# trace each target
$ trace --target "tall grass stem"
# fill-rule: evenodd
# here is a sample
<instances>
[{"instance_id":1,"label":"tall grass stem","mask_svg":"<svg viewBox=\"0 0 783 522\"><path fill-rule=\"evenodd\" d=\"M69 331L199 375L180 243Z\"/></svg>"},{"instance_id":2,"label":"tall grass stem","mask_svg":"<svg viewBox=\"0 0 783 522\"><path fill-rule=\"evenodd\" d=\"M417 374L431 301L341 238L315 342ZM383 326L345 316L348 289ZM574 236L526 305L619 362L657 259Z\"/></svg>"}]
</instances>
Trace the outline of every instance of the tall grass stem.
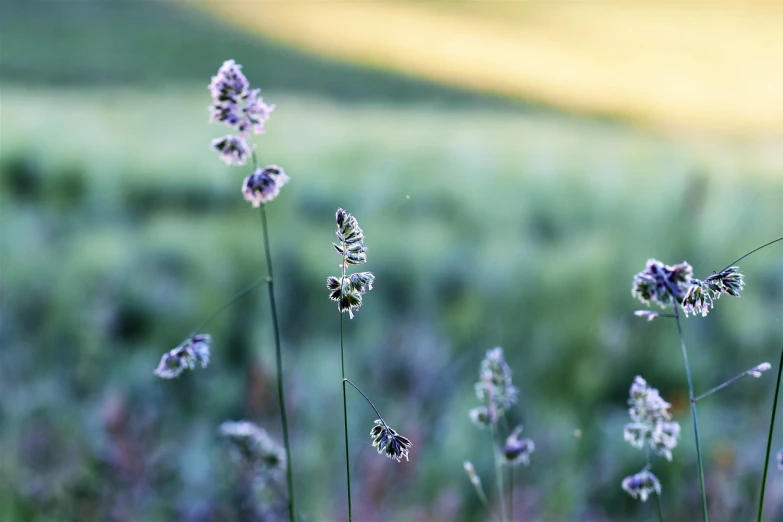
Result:
<instances>
[{"instance_id":1,"label":"tall grass stem","mask_svg":"<svg viewBox=\"0 0 783 522\"><path fill-rule=\"evenodd\" d=\"M497 488L499 496L498 502L499 501L501 517L501 522L506 522L507 519L506 512L505 493L503 485L503 475L502 464L499 455L497 444L498 433L496 424L492 424L491 430L492 440L492 447L496 476Z\"/></svg>"},{"instance_id":2,"label":"tall grass stem","mask_svg":"<svg viewBox=\"0 0 783 522\"><path fill-rule=\"evenodd\" d=\"M289 521L295 522L296 518L293 482L292 464L289 437L287 414L284 391L282 361L280 337L274 289L274 281L266 212L266 204L261 204L260 209L268 277L268 288L275 343L277 379L277 386L283 433L284 444L286 456L286 473L288 493Z\"/></svg>"},{"instance_id":3,"label":"tall grass stem","mask_svg":"<svg viewBox=\"0 0 783 522\"><path fill-rule=\"evenodd\" d=\"M346 472L349 522L352 522L351 482L350 477L349 444L348 439L347 402L346 397L346 384L347 380L345 376L344 352L343 333L343 313L340 313L340 340L341 358L342 380L343 405L344 421L345 447ZM342 270L345 274L345 265Z\"/></svg>"},{"instance_id":4,"label":"tall grass stem","mask_svg":"<svg viewBox=\"0 0 783 522\"><path fill-rule=\"evenodd\" d=\"M678 333L679 338L683 355L688 384L690 404L694 428L694 433L696 448L701 498L702 518L703 522L707 522L708 518L703 466L697 417L696 404L694 399L693 384L690 366L681 326L680 315L676 303L674 309Z\"/></svg>"},{"instance_id":5,"label":"tall grass stem","mask_svg":"<svg viewBox=\"0 0 783 522\"><path fill-rule=\"evenodd\" d=\"M766 481L770 457L773 433L775 421L781 381L781 373L783 373L783 349L782 347L774 397L771 416L763 470L761 487L760 490L757 522L761 522L765 492Z\"/></svg>"}]
</instances>

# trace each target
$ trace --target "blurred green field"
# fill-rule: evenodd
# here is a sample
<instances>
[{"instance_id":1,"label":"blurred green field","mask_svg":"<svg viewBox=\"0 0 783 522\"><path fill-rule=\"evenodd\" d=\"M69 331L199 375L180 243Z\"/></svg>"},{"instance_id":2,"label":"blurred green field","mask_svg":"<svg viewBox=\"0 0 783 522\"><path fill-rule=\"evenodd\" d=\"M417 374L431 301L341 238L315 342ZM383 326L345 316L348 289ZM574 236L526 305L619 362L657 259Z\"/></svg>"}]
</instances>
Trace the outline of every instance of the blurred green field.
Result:
<instances>
[{"instance_id":1,"label":"blurred green field","mask_svg":"<svg viewBox=\"0 0 783 522\"><path fill-rule=\"evenodd\" d=\"M756 246L783 234L783 161L780 138L730 139L677 130L657 130L551 110L315 56L245 33L175 3L125 1L51 2L13 0L0 3L0 326L0 521L238 521L235 476L216 429L223 420L253 419L280 441L272 336L263 288L249 295L209 324L214 343L212 364L167 383L152 375L162 353L177 345L210 311L264 274L259 215L239 195L245 168L226 168L207 146L227 129L207 124L208 80L224 59L235 58L276 108L265 135L256 140L262 161L282 165L293 179L269 208L301 521L345 520L338 315L324 283L338 268L332 246L335 209L340 205L356 215L364 229L376 285L346 329L347 373L373 400L393 427L413 440L411 461L398 464L377 455L368 436L375 415L359 396L349 395L355 514L359 521L482 521L488 518L462 470L463 460L472 460L489 491L493 486L489 438L468 420L479 362L488 348L503 346L522 396L511 416L537 444L531 465L517 473L516 516L527 522L654 520L654 507L633 500L619 488L621 479L643 467L646 457L623 441L628 386L640 373L670 401L684 430L672 464L656 461L666 520L693 520L699 493L685 377L674 325L635 318L630 279L651 256L672 264L687 259L701 278ZM776 245L742 262L748 283L741 300L722 299L709 317L684 321L697 393L763 361L777 362L782 339L783 253ZM749 520L755 511L774 378L742 381L699 405L712 522ZM783 518L783 476L773 469L767 492L768 521Z\"/></svg>"},{"instance_id":2,"label":"blurred green field","mask_svg":"<svg viewBox=\"0 0 783 522\"><path fill-rule=\"evenodd\" d=\"M698 495L684 375L673 325L633 318L630 279L651 255L672 263L687 259L704 275L781 232L781 168L772 143L742 143L659 135L613 124L491 110L359 105L267 92L278 107L259 146L262 161L284 165L292 180L270 209L293 431L295 477L305 520L334 520L343 516L338 328L337 313L325 294L324 279L337 269L331 250L334 209L341 205L357 215L368 239L369 261L378 283L347 330L348 374L369 393L386 417L415 442L410 463L398 464L378 457L370 446L371 411L356 395L349 398L357 516L364 520L482 520L481 507L462 472L462 460L471 459L491 486L491 455L484 436L468 421L478 363L487 348L504 346L522 396L511 421L522 420L537 446L531 466L518 474L518 516L525 520L648 520L654 513L619 490L621 478L643 466L644 456L622 442L627 387L639 372L674 402L684 433L672 464L655 464L665 486L664 508L670 518L684 521L696 508ZM2 183L3 352L0 517L4 520L230 520L230 474L215 428L224 419L254 418L279 438L270 332L264 294L254 293L209 325L216 342L211 366L164 383L151 374L161 353L178 343L208 312L262 273L259 216L239 197L244 168L226 169L206 146L223 128L207 125L205 88L154 91L133 89L22 89L3 88ZM775 361L780 347L781 253L770 248L741 264L749 282L742 300L721 301L710 317L685 322L698 391L764 360ZM714 520L746 520L754 509L773 378L738 384L700 408ZM783 510L783 479L774 474L769 493L770 516Z\"/></svg>"}]
</instances>

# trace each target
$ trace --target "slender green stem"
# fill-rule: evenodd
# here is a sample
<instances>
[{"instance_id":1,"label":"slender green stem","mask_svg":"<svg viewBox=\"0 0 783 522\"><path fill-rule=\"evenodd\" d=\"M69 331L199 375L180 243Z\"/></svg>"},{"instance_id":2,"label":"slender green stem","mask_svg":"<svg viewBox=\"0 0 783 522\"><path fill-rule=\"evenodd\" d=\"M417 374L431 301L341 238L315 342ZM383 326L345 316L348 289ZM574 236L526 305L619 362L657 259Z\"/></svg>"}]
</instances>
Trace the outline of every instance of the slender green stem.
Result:
<instances>
[{"instance_id":1,"label":"slender green stem","mask_svg":"<svg viewBox=\"0 0 783 522\"><path fill-rule=\"evenodd\" d=\"M288 492L289 522L294 522L296 518L295 509L292 466L286 406L285 401L280 337L274 289L274 281L266 213L266 204L261 204L260 209L268 276L268 287L275 343L278 397L283 431L284 444L286 455L286 471Z\"/></svg>"},{"instance_id":2,"label":"slender green stem","mask_svg":"<svg viewBox=\"0 0 783 522\"><path fill-rule=\"evenodd\" d=\"M767 442L761 488L760 490L759 503L757 522L761 522L765 491L766 481L770 457L773 433L781 381L781 375L783 372L783 349L781 349L781 354L774 397Z\"/></svg>"},{"instance_id":3,"label":"slender green stem","mask_svg":"<svg viewBox=\"0 0 783 522\"><path fill-rule=\"evenodd\" d=\"M356 385L348 379L344 377L343 381L349 384L357 391L361 394L373 409L384 426L388 428L388 426L385 422L378 410L372 402L364 392Z\"/></svg>"},{"instance_id":4,"label":"slender green stem","mask_svg":"<svg viewBox=\"0 0 783 522\"><path fill-rule=\"evenodd\" d=\"M719 273L733 266L740 261L744 259L754 253L764 248L780 241L783 241L783 237L779 237L781 238L776 239L756 248L740 257L727 265L724 269L719 272Z\"/></svg>"},{"instance_id":5,"label":"slender green stem","mask_svg":"<svg viewBox=\"0 0 783 522\"><path fill-rule=\"evenodd\" d=\"M701 498L702 518L704 522L708 521L706 494L704 480L703 463L701 451L695 400L694 399L692 376L682 331L679 313L676 303L674 309L676 323L682 351L683 355L689 390L689 396L694 427L694 432L696 448Z\"/></svg>"},{"instance_id":6,"label":"slender green stem","mask_svg":"<svg viewBox=\"0 0 783 522\"><path fill-rule=\"evenodd\" d=\"M659 522L663 522L663 518L661 506L660 501L660 496L656 492L655 496L655 500L657 516Z\"/></svg>"},{"instance_id":7,"label":"slender green stem","mask_svg":"<svg viewBox=\"0 0 783 522\"><path fill-rule=\"evenodd\" d=\"M514 494L515 474L516 466L509 466L510 470L509 485L509 512L510 520L514 521Z\"/></svg>"},{"instance_id":8,"label":"slender green stem","mask_svg":"<svg viewBox=\"0 0 783 522\"><path fill-rule=\"evenodd\" d=\"M736 381L744 377L749 376L751 371L755 370L755 366L754 368L745 371L735 376L721 384L698 396L692 399L694 403L726 387L730 385Z\"/></svg>"},{"instance_id":9,"label":"slender green stem","mask_svg":"<svg viewBox=\"0 0 783 522\"><path fill-rule=\"evenodd\" d=\"M352 520L351 485L350 474L349 449L348 434L347 408L346 391L346 384L347 380L345 376L345 367L343 335L343 313L340 313L340 341L341 357L342 379L343 404L344 422L345 444L346 474L347 486L349 522L353 521ZM345 272L345 267L343 267L343 271Z\"/></svg>"},{"instance_id":10,"label":"slender green stem","mask_svg":"<svg viewBox=\"0 0 783 522\"><path fill-rule=\"evenodd\" d=\"M235 302L253 290L264 284L269 282L269 277L263 277L237 293L225 303L216 309L210 314L207 317L198 327L194 329L190 335L191 337L199 333L210 321Z\"/></svg>"},{"instance_id":11,"label":"slender green stem","mask_svg":"<svg viewBox=\"0 0 783 522\"><path fill-rule=\"evenodd\" d=\"M492 442L492 447L496 476L497 488L499 496L499 500L501 516L501 521L503 522L507 521L506 512L505 494L503 484L503 475L502 464L498 455L497 440L497 428L496 424L492 424L491 428Z\"/></svg>"}]
</instances>

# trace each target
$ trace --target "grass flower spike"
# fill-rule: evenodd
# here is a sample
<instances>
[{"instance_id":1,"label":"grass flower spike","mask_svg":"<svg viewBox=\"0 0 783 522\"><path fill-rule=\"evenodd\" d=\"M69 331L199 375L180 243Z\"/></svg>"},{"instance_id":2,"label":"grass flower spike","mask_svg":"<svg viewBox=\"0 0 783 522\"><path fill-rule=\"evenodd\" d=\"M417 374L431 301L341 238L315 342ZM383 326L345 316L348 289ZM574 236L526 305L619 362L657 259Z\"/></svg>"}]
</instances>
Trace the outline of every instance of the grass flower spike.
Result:
<instances>
[{"instance_id":1,"label":"grass flower spike","mask_svg":"<svg viewBox=\"0 0 783 522\"><path fill-rule=\"evenodd\" d=\"M263 168L258 168L251 174L245 178L242 187L242 192L244 199L251 203L254 208L258 208L262 204L268 203L278 196L282 187L290 180L281 167L274 165L270 165Z\"/></svg>"},{"instance_id":2,"label":"grass flower spike","mask_svg":"<svg viewBox=\"0 0 783 522\"><path fill-rule=\"evenodd\" d=\"M522 464L526 466L530 464L530 455L535 451L535 444L531 439L527 438L520 439L519 436L523 429L522 426L518 426L511 433L506 440L504 448L504 454L506 463L512 465Z\"/></svg>"},{"instance_id":3,"label":"grass flower spike","mask_svg":"<svg viewBox=\"0 0 783 522\"><path fill-rule=\"evenodd\" d=\"M220 426L219 431L229 444L234 452L244 461L261 470L277 472L283 470L286 465L285 451L279 445L272 440L264 429L249 421L241 421L237 422L225 422Z\"/></svg>"},{"instance_id":4,"label":"grass flower spike","mask_svg":"<svg viewBox=\"0 0 783 522\"><path fill-rule=\"evenodd\" d=\"M252 152L247 142L243 137L234 135L227 135L222 137L214 139L211 144L212 148L219 153L221 159L228 165L234 165L239 166L244 165Z\"/></svg>"},{"instance_id":5,"label":"grass flower spike","mask_svg":"<svg viewBox=\"0 0 783 522\"><path fill-rule=\"evenodd\" d=\"M512 385L511 370L505 360L502 348L497 347L488 351L480 366L479 375L479 380L475 385L475 389L478 399L484 403L486 412L498 411L495 415L489 414L487 418L496 422L499 415L509 408L517 401L518 389Z\"/></svg>"},{"instance_id":6,"label":"grass flower spike","mask_svg":"<svg viewBox=\"0 0 783 522\"><path fill-rule=\"evenodd\" d=\"M640 449L647 445L654 451L668 460L672 461L672 451L678 444L681 429L679 423L670 420L671 416L668 410L672 406L660 397L658 390L650 387L642 377L636 376L630 390L630 397L628 402L630 406L629 412L632 422L626 425L624 431L624 439L633 446Z\"/></svg>"},{"instance_id":7,"label":"grass flower spike","mask_svg":"<svg viewBox=\"0 0 783 522\"><path fill-rule=\"evenodd\" d=\"M362 304L362 296L372 288L375 277L371 272L359 272L351 274L346 274L347 265L358 265L366 262L366 250L363 232L354 216L339 208L336 213L336 220L337 228L336 233L339 243L333 243L334 248L341 256L343 273L341 277L331 276L327 278L327 287L330 291L330 299L337 302L340 313L348 312L350 318L353 319L353 312L359 309Z\"/></svg>"},{"instance_id":8,"label":"grass flower spike","mask_svg":"<svg viewBox=\"0 0 783 522\"><path fill-rule=\"evenodd\" d=\"M373 440L372 447L376 447L379 454L383 454L390 458L400 462L403 457L408 461L408 451L412 444L410 440L400 435L394 430L386 425L382 420L375 420L375 425L372 429L370 434Z\"/></svg>"},{"instance_id":9,"label":"grass flower spike","mask_svg":"<svg viewBox=\"0 0 783 522\"><path fill-rule=\"evenodd\" d=\"M687 318L689 313L694 315L701 314L704 318L714 305L714 301L719 299L721 295L727 295L738 298L740 297L740 292L744 286L744 277L736 266L732 266L716 274L711 275L703 281L696 279L691 279L691 286L682 301L682 308Z\"/></svg>"},{"instance_id":10,"label":"grass flower spike","mask_svg":"<svg viewBox=\"0 0 783 522\"><path fill-rule=\"evenodd\" d=\"M210 352L211 336L206 334L199 334L191 337L182 342L179 346L175 348L163 355L157 368L154 373L160 377L166 379L177 378L185 369L195 369L197 362L203 368L208 365L210 358Z\"/></svg>"},{"instance_id":11,"label":"grass flower spike","mask_svg":"<svg viewBox=\"0 0 783 522\"><path fill-rule=\"evenodd\" d=\"M241 66L232 59L224 62L218 71L217 75L213 77L209 87L213 102L210 108L210 120L217 122L221 122L235 128L240 134L245 135L252 130L256 135L265 132L265 124L275 106L264 103L260 95L260 89L250 89L248 80L241 70Z\"/></svg>"},{"instance_id":12,"label":"grass flower spike","mask_svg":"<svg viewBox=\"0 0 783 522\"><path fill-rule=\"evenodd\" d=\"M693 271L691 266L686 262L671 266L666 265L654 259L649 259L644 270L633 277L632 295L637 298L645 304L656 303L662 308L673 306L680 303L688 290Z\"/></svg>"},{"instance_id":13,"label":"grass flower spike","mask_svg":"<svg viewBox=\"0 0 783 522\"><path fill-rule=\"evenodd\" d=\"M622 482L622 488L634 498L638 498L644 503L652 494L661 495L661 485L659 479L650 471L645 469L640 472L625 478Z\"/></svg>"}]
</instances>

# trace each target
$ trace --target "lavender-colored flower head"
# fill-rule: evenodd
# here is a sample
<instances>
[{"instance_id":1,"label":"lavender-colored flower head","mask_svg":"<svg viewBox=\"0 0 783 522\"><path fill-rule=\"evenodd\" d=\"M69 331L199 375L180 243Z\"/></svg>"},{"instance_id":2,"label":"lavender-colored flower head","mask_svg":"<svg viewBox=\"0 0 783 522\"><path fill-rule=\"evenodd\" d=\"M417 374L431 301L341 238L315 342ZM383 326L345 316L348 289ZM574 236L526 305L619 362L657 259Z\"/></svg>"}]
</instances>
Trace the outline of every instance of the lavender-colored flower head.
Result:
<instances>
[{"instance_id":1,"label":"lavender-colored flower head","mask_svg":"<svg viewBox=\"0 0 783 522\"><path fill-rule=\"evenodd\" d=\"M778 466L778 470L783 471L783 450L779 450L776 455L777 464Z\"/></svg>"},{"instance_id":2,"label":"lavender-colored flower head","mask_svg":"<svg viewBox=\"0 0 783 522\"><path fill-rule=\"evenodd\" d=\"M366 262L366 253L367 249L364 243L364 235L355 218L340 208L336 211L337 235L339 242L332 244L342 258L343 275L337 277L333 276L327 277L327 287L330 291L330 299L337 302L340 313L347 312L352 320L353 312L361 307L363 295L372 288L375 277L371 272L359 272L346 275L345 270L349 264L359 265Z\"/></svg>"},{"instance_id":3,"label":"lavender-colored flower head","mask_svg":"<svg viewBox=\"0 0 783 522\"><path fill-rule=\"evenodd\" d=\"M377 448L378 454L384 454L388 457L397 460L399 463L403 457L408 460L409 449L412 445L410 440L400 435L394 430L386 425L382 420L374 420L375 426L371 429L372 446Z\"/></svg>"},{"instance_id":4,"label":"lavender-colored flower head","mask_svg":"<svg viewBox=\"0 0 783 522\"><path fill-rule=\"evenodd\" d=\"M279 471L285 468L286 462L284 450L270 438L265 430L250 421L227 422L221 424L219 431L229 444L233 452L243 461L253 465L260 470Z\"/></svg>"},{"instance_id":5,"label":"lavender-colored flower head","mask_svg":"<svg viewBox=\"0 0 783 522\"><path fill-rule=\"evenodd\" d=\"M213 101L210 107L211 121L222 122L237 129L242 135L246 134L251 130L257 134L263 133L265 122L274 108L274 105L265 104L261 98L259 89L249 89L249 83L241 70L241 65L237 64L232 60L227 60L219 69L217 75L213 77L209 87Z\"/></svg>"},{"instance_id":6,"label":"lavender-colored flower head","mask_svg":"<svg viewBox=\"0 0 783 522\"><path fill-rule=\"evenodd\" d=\"M202 369L208 365L210 358L210 352L211 336L207 334L197 334L183 341L179 346L164 354L157 368L154 373L160 377L166 379L177 378L185 369L194 369L197 363L201 363Z\"/></svg>"},{"instance_id":7,"label":"lavender-colored flower head","mask_svg":"<svg viewBox=\"0 0 783 522\"><path fill-rule=\"evenodd\" d=\"M682 301L682 307L686 317L691 313L695 315L700 313L704 318L714 305L714 301L719 299L721 295L727 295L738 298L740 297L740 292L744 285L744 276L739 272L739 268L734 266L712 275L703 281L696 279L690 279L691 286Z\"/></svg>"},{"instance_id":8,"label":"lavender-colored flower head","mask_svg":"<svg viewBox=\"0 0 783 522\"><path fill-rule=\"evenodd\" d=\"M659 261L650 258L647 263L645 270L635 275L632 290L632 296L636 297L645 304L656 303L663 308L681 303L683 298L688 290L692 276L692 267L686 262L671 266L665 265Z\"/></svg>"},{"instance_id":9,"label":"lavender-colored flower head","mask_svg":"<svg viewBox=\"0 0 783 522\"><path fill-rule=\"evenodd\" d=\"M245 200L251 202L252 206L256 208L275 199L279 194L281 189L290 179L285 173L281 167L274 165L270 165L263 168L259 168L254 172L245 178L242 187L242 192Z\"/></svg>"},{"instance_id":10,"label":"lavender-colored flower head","mask_svg":"<svg viewBox=\"0 0 783 522\"><path fill-rule=\"evenodd\" d=\"M662 399L657 389L651 388L641 376L636 376L630 390L630 397L628 402L630 406L629 412L632 422L626 425L624 429L624 439L633 446L640 449L647 445L658 454L671 461L672 457L672 450L677 446L680 434L680 427L678 423L670 420L671 416L669 412L670 404Z\"/></svg>"},{"instance_id":11,"label":"lavender-colored flower head","mask_svg":"<svg viewBox=\"0 0 783 522\"><path fill-rule=\"evenodd\" d=\"M519 436L522 431L522 426L517 426L507 438L504 448L504 454L506 463L511 465L522 464L528 466L530 461L530 455L535 451L535 444L531 439L527 438L520 439Z\"/></svg>"},{"instance_id":12,"label":"lavender-colored flower head","mask_svg":"<svg viewBox=\"0 0 783 522\"><path fill-rule=\"evenodd\" d=\"M512 385L511 370L504 358L502 347L496 347L488 351L481 363L479 374L479 380L475 385L477 398L490 407L496 406L502 412L507 409L517 401L518 389Z\"/></svg>"},{"instance_id":13,"label":"lavender-colored flower head","mask_svg":"<svg viewBox=\"0 0 783 522\"><path fill-rule=\"evenodd\" d=\"M751 369L746 372L749 376L756 378L760 378L763 372L765 372L771 369L771 364L767 362L764 362Z\"/></svg>"},{"instance_id":14,"label":"lavender-colored flower head","mask_svg":"<svg viewBox=\"0 0 783 522\"><path fill-rule=\"evenodd\" d=\"M638 310L633 313L638 317L646 318L648 322L652 321L660 316L659 312L655 312L648 310Z\"/></svg>"},{"instance_id":15,"label":"lavender-colored flower head","mask_svg":"<svg viewBox=\"0 0 783 522\"><path fill-rule=\"evenodd\" d=\"M634 498L638 498L644 502L653 494L661 495L661 485L659 480L653 473L646 469L640 472L622 479L622 488Z\"/></svg>"},{"instance_id":16,"label":"lavender-colored flower head","mask_svg":"<svg viewBox=\"0 0 783 522\"><path fill-rule=\"evenodd\" d=\"M220 158L228 165L244 165L250 153L250 149L245 138L241 136L231 135L227 135L213 140L211 146L215 150L220 154Z\"/></svg>"}]
</instances>

